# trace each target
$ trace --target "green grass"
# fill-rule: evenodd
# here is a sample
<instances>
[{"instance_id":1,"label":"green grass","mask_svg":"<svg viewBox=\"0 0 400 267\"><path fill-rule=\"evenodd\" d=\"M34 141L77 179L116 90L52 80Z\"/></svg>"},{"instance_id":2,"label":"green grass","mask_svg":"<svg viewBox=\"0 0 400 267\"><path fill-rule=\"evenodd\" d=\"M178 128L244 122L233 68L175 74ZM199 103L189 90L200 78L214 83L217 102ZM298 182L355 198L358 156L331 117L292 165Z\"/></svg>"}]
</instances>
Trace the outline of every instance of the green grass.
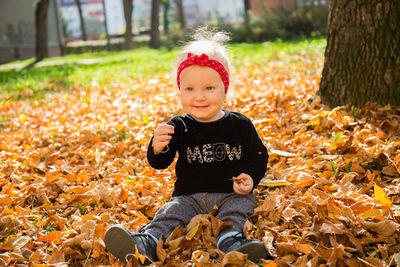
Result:
<instances>
[{"instance_id":1,"label":"green grass","mask_svg":"<svg viewBox=\"0 0 400 267\"><path fill-rule=\"evenodd\" d=\"M279 40L274 42L266 42L261 44L247 43L238 44L231 47L231 51L234 56L234 64L239 65L250 63L259 64L265 63L265 61L277 60L287 58L291 56L305 54L312 55L316 53L318 54L323 53L326 45L326 39L306 39L296 41L284 42ZM302 63L297 61L296 61L292 63Z\"/></svg>"},{"instance_id":2,"label":"green grass","mask_svg":"<svg viewBox=\"0 0 400 267\"><path fill-rule=\"evenodd\" d=\"M48 58L30 68L23 68L33 62L33 59L8 63L0 66L0 90L9 100L28 99L41 99L45 93L67 90L77 83L84 87L94 80L101 84L109 82L128 83L138 77L152 76L172 72L174 58L178 52L177 48L171 51L164 49L157 50L144 47L129 51L107 52L73 55L62 57ZM315 53L322 53L327 42L323 39L305 40L286 42L279 41L256 44L234 44L229 47L233 56L232 65L239 66L250 63L255 64L265 64L266 61L291 58L289 56L305 53L311 55ZM294 60L293 65L302 63Z\"/></svg>"}]
</instances>

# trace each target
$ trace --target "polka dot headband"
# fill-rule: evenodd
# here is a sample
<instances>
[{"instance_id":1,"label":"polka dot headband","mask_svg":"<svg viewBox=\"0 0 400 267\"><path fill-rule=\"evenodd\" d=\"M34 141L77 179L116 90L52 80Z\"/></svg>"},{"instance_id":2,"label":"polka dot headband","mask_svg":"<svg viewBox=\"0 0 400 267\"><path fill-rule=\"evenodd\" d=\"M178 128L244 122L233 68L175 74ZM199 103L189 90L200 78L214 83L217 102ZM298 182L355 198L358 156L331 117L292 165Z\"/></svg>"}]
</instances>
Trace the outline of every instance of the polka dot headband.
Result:
<instances>
[{"instance_id":1,"label":"polka dot headband","mask_svg":"<svg viewBox=\"0 0 400 267\"><path fill-rule=\"evenodd\" d=\"M229 84L229 77L228 73L224 67L219 61L212 59L209 58L208 55L204 54L198 55L193 55L192 53L188 53L187 58L187 59L182 62L179 66L177 72L177 80L178 88L180 88L180 73L186 68L192 65L196 64L200 66L207 66L217 71L221 77L222 80L224 84L225 90L225 94L228 90Z\"/></svg>"}]
</instances>

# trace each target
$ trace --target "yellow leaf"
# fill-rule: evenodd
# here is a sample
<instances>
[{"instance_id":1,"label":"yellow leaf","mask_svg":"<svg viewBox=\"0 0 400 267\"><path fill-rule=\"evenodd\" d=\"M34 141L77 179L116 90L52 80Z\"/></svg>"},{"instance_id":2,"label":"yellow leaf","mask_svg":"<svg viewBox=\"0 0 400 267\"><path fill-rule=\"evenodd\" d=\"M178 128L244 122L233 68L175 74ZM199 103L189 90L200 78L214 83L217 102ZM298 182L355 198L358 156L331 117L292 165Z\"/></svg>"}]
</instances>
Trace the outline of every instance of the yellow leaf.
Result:
<instances>
[{"instance_id":1,"label":"yellow leaf","mask_svg":"<svg viewBox=\"0 0 400 267\"><path fill-rule=\"evenodd\" d=\"M269 180L265 179L264 181L263 179L259 185L267 187L273 187L286 186L290 184L290 183L285 180Z\"/></svg>"},{"instance_id":2,"label":"yellow leaf","mask_svg":"<svg viewBox=\"0 0 400 267\"><path fill-rule=\"evenodd\" d=\"M20 123L21 122L25 122L26 120L26 115L22 113L21 113L18 118L19 118Z\"/></svg>"},{"instance_id":3,"label":"yellow leaf","mask_svg":"<svg viewBox=\"0 0 400 267\"><path fill-rule=\"evenodd\" d=\"M186 239L189 240L190 240L194 237L198 230L199 226L199 224L196 224L186 235Z\"/></svg>"},{"instance_id":4,"label":"yellow leaf","mask_svg":"<svg viewBox=\"0 0 400 267\"><path fill-rule=\"evenodd\" d=\"M374 194L377 200L384 206L390 206L392 205L392 201L388 198L387 194L384 192L382 188L381 188L376 184L374 184Z\"/></svg>"},{"instance_id":5,"label":"yellow leaf","mask_svg":"<svg viewBox=\"0 0 400 267\"><path fill-rule=\"evenodd\" d=\"M388 209L370 209L366 211L359 214L359 216L363 217L364 218L370 217L387 216L389 213Z\"/></svg>"}]
</instances>

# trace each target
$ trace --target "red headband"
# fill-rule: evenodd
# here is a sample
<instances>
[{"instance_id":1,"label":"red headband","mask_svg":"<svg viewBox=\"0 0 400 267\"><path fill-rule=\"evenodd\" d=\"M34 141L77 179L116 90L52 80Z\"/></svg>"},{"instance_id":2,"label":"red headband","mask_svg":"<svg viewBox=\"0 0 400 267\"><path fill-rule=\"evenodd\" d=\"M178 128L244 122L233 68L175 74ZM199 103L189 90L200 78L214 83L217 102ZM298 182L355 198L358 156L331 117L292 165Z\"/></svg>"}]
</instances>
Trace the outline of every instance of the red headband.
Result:
<instances>
[{"instance_id":1,"label":"red headband","mask_svg":"<svg viewBox=\"0 0 400 267\"><path fill-rule=\"evenodd\" d=\"M222 80L224 84L225 89L225 93L227 92L229 85L229 76L226 70L222 64L218 61L213 59L210 59L206 54L196 55L191 54L193 53L188 53L187 55L187 59L182 62L179 66L177 72L177 80L178 88L180 88L180 80L179 78L181 73L183 69L192 65L196 64L200 66L207 66L217 71L221 77Z\"/></svg>"}]
</instances>

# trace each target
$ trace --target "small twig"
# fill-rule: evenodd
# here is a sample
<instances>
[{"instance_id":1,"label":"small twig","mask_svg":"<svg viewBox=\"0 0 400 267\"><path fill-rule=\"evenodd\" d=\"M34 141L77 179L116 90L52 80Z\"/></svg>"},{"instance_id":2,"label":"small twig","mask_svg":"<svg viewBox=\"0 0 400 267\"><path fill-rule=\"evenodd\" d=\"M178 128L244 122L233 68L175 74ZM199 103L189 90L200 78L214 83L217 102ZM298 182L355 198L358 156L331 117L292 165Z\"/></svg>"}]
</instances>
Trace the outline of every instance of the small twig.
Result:
<instances>
[{"instance_id":1,"label":"small twig","mask_svg":"<svg viewBox=\"0 0 400 267\"><path fill-rule=\"evenodd\" d=\"M95 237L95 232L93 235L92 244L91 248L85 261L84 266L85 267L89 258L90 254L91 255L94 245Z\"/></svg>"},{"instance_id":2,"label":"small twig","mask_svg":"<svg viewBox=\"0 0 400 267\"><path fill-rule=\"evenodd\" d=\"M231 178L233 179L228 179L231 180L239 184L243 184L242 183L246 186L250 185L249 184L244 182L244 179L239 178L235 177Z\"/></svg>"},{"instance_id":3,"label":"small twig","mask_svg":"<svg viewBox=\"0 0 400 267\"><path fill-rule=\"evenodd\" d=\"M399 174L400 174L400 170L399 169L394 161L394 160L391 159L389 155L386 154L388 153L383 153L387 158L393 165L395 167Z\"/></svg>"},{"instance_id":4,"label":"small twig","mask_svg":"<svg viewBox=\"0 0 400 267\"><path fill-rule=\"evenodd\" d=\"M373 265L359 257L357 259L366 264L373 267L375 266Z\"/></svg>"},{"instance_id":5,"label":"small twig","mask_svg":"<svg viewBox=\"0 0 400 267\"><path fill-rule=\"evenodd\" d=\"M397 254L393 254L389 263L388 266L391 266L392 260L393 262L394 256Z\"/></svg>"},{"instance_id":6,"label":"small twig","mask_svg":"<svg viewBox=\"0 0 400 267\"><path fill-rule=\"evenodd\" d=\"M91 255L93 248L91 248L88 254L84 264L84 267L86 266L90 255Z\"/></svg>"}]
</instances>

